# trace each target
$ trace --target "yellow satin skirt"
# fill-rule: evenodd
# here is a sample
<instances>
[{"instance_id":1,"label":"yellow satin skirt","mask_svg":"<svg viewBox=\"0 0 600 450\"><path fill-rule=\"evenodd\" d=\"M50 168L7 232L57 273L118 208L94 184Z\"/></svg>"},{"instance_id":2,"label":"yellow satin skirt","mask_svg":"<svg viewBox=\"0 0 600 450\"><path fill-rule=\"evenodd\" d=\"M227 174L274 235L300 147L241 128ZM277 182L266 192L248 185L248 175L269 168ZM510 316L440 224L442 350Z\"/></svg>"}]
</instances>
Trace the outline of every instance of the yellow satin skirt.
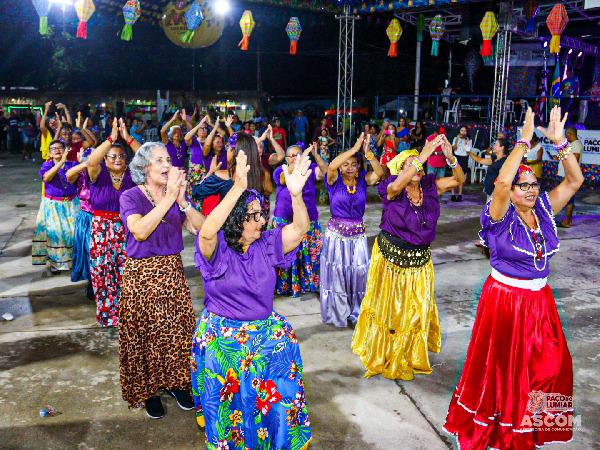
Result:
<instances>
[{"instance_id":1,"label":"yellow satin skirt","mask_svg":"<svg viewBox=\"0 0 600 450\"><path fill-rule=\"evenodd\" d=\"M427 351L439 353L441 349L441 333L437 308L434 296L434 273L431 258L422 266L405 268L397 266L383 257L377 238L373 247L365 294L352 340L352 351L361 358L362 365L366 368L365 378L380 374L389 379L413 380L415 373L428 374L432 372Z\"/></svg>"}]
</instances>

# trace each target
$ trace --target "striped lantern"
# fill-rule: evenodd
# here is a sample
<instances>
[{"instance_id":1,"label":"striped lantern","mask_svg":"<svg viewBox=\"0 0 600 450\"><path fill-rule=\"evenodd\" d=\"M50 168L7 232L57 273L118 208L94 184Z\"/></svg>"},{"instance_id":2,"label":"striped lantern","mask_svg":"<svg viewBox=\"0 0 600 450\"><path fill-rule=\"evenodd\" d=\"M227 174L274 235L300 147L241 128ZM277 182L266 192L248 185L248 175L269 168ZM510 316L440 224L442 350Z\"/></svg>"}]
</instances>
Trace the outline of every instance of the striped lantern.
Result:
<instances>
[{"instance_id":1,"label":"striped lantern","mask_svg":"<svg viewBox=\"0 0 600 450\"><path fill-rule=\"evenodd\" d=\"M87 24L89 20L94 13L96 8L93 0L76 0L74 5L77 16L79 20L76 36L78 38L87 39Z\"/></svg>"},{"instance_id":2,"label":"striped lantern","mask_svg":"<svg viewBox=\"0 0 600 450\"><path fill-rule=\"evenodd\" d=\"M39 33L42 35L48 35L48 16L51 5L50 4L50 0L33 0L33 4L39 16Z\"/></svg>"},{"instance_id":3,"label":"striped lantern","mask_svg":"<svg viewBox=\"0 0 600 450\"><path fill-rule=\"evenodd\" d=\"M238 45L242 51L247 51L249 47L249 43L250 37L256 24L253 18L252 12L249 10L245 10L239 22L243 37Z\"/></svg>"},{"instance_id":4,"label":"striped lantern","mask_svg":"<svg viewBox=\"0 0 600 450\"><path fill-rule=\"evenodd\" d=\"M439 43L445 33L445 26L444 21L441 15L437 15L430 21L430 34L432 39L431 56L438 56L439 50Z\"/></svg>"},{"instance_id":5,"label":"striped lantern","mask_svg":"<svg viewBox=\"0 0 600 450\"><path fill-rule=\"evenodd\" d=\"M388 56L393 58L397 57L397 43L403 32L402 28L398 19L397 18L393 18L390 23L386 30L386 33L390 41L390 47L388 52Z\"/></svg>"},{"instance_id":6,"label":"striped lantern","mask_svg":"<svg viewBox=\"0 0 600 450\"><path fill-rule=\"evenodd\" d=\"M487 11L484 16L480 26L481 31L483 39L483 42L480 54L483 57L487 57L491 56L492 52L492 40L496 33L498 29L498 24L495 16L492 11Z\"/></svg>"},{"instance_id":7,"label":"striped lantern","mask_svg":"<svg viewBox=\"0 0 600 450\"><path fill-rule=\"evenodd\" d=\"M290 40L290 55L296 55L297 51L297 44L299 40L300 36L302 32L302 28L298 17L291 17L286 27L286 32Z\"/></svg>"},{"instance_id":8,"label":"striped lantern","mask_svg":"<svg viewBox=\"0 0 600 450\"><path fill-rule=\"evenodd\" d=\"M562 3L557 3L552 9L546 20L548 28L552 35L552 36L549 48L550 53L560 53L560 36L564 30L569 20L566 9Z\"/></svg>"},{"instance_id":9,"label":"striped lantern","mask_svg":"<svg viewBox=\"0 0 600 450\"><path fill-rule=\"evenodd\" d=\"M121 39L128 42L132 40L133 30L133 26L141 15L141 8L139 0L128 0L122 9L124 19L125 23L121 33Z\"/></svg>"}]
</instances>

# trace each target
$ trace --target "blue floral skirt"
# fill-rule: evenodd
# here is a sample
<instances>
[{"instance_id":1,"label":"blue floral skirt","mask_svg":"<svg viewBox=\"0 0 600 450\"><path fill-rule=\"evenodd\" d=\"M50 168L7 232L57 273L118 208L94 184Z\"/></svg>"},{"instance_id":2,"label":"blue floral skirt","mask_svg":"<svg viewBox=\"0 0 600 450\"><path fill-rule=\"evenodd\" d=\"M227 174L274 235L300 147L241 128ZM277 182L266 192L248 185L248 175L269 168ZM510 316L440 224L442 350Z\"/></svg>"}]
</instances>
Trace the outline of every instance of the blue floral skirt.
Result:
<instances>
[{"instance_id":1,"label":"blue floral skirt","mask_svg":"<svg viewBox=\"0 0 600 450\"><path fill-rule=\"evenodd\" d=\"M274 312L265 320L243 321L228 319L204 310L198 322L193 336L191 358L191 371L192 387L198 424L205 427L206 448L211 450L242 449L272 449L299 450L307 448L312 435L305 398L302 376L303 367L297 338L289 322L283 317Z\"/></svg>"},{"instance_id":2,"label":"blue floral skirt","mask_svg":"<svg viewBox=\"0 0 600 450\"><path fill-rule=\"evenodd\" d=\"M75 228L73 250L73 258L71 277L71 281L74 282L90 279L90 251L91 229L91 225L93 214L86 211L80 210L75 221Z\"/></svg>"}]
</instances>

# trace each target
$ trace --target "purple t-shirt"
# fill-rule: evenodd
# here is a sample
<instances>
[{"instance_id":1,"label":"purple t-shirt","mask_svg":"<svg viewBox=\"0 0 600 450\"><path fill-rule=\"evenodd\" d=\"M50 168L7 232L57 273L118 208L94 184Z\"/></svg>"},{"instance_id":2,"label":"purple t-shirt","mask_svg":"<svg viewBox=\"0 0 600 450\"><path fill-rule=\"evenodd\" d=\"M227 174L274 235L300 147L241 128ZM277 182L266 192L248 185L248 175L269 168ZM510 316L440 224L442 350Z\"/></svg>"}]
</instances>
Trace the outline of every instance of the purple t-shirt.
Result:
<instances>
[{"instance_id":1,"label":"purple t-shirt","mask_svg":"<svg viewBox=\"0 0 600 450\"><path fill-rule=\"evenodd\" d=\"M55 197L71 197L77 195L77 189L76 185L69 183L66 178L66 172L77 164L76 162L66 161L64 165L59 170L50 182L44 182L44 189L45 194ZM39 172L39 177L43 179L44 174L50 170L54 165L54 161L50 160L43 163Z\"/></svg>"},{"instance_id":2,"label":"purple t-shirt","mask_svg":"<svg viewBox=\"0 0 600 450\"><path fill-rule=\"evenodd\" d=\"M278 166L273 173L273 178L276 185L276 205L273 213L274 217L282 218L290 223L293 219L293 213L291 201L291 196L287 187L280 182L280 176L284 166ZM314 163L310 164L311 174L305 184L302 195L305 204L309 215L310 221L314 221L318 220L318 210L316 204L316 188L315 190L316 176L315 171L318 166Z\"/></svg>"},{"instance_id":3,"label":"purple t-shirt","mask_svg":"<svg viewBox=\"0 0 600 450\"><path fill-rule=\"evenodd\" d=\"M93 213L93 208L90 199L91 194L89 184L89 177L86 170L79 174L77 185L78 196L80 201L81 210L86 212Z\"/></svg>"},{"instance_id":4,"label":"purple t-shirt","mask_svg":"<svg viewBox=\"0 0 600 450\"><path fill-rule=\"evenodd\" d=\"M325 179L325 185L328 191L330 200L330 209L332 217L337 218L345 219L362 220L366 207L367 190L366 175L366 171L361 171L357 179L356 190L354 194L349 194L341 175L339 175L333 185L329 185L327 177Z\"/></svg>"},{"instance_id":5,"label":"purple t-shirt","mask_svg":"<svg viewBox=\"0 0 600 450\"><path fill-rule=\"evenodd\" d=\"M95 182L90 182L90 198L93 210L98 210L114 212L119 212L120 207L119 202L119 198L123 192L136 186L134 182L132 181L130 172L128 168L126 169L120 189L118 191L113 187L111 178L104 161L101 165L101 170Z\"/></svg>"},{"instance_id":6,"label":"purple t-shirt","mask_svg":"<svg viewBox=\"0 0 600 450\"><path fill-rule=\"evenodd\" d=\"M539 221L538 227L542 233L535 236L542 245L542 258L537 261L535 244L530 230L520 219L514 207L511 203L507 212L501 220L494 222L489 215L489 209L491 201L486 204L481 215L481 222L482 228L479 234L482 244L490 249L490 265L506 276L523 279L546 278L549 273L549 260L559 249L559 242L554 217L547 192L543 192L539 196L534 207L534 211Z\"/></svg>"},{"instance_id":7,"label":"purple t-shirt","mask_svg":"<svg viewBox=\"0 0 600 450\"><path fill-rule=\"evenodd\" d=\"M189 148L190 154L190 164L198 164L202 165L206 167L205 160L203 154L203 144L198 140L195 135L192 139L192 143Z\"/></svg>"},{"instance_id":8,"label":"purple t-shirt","mask_svg":"<svg viewBox=\"0 0 600 450\"><path fill-rule=\"evenodd\" d=\"M196 241L195 264L202 276L204 289L204 304L207 310L215 314L231 319L244 321L265 319L270 315L273 309L273 302L276 279L276 268L288 268L295 259L296 255L296 249L284 255L283 251L282 234L283 226L263 232L258 240L251 244L246 253L240 254L228 246L222 231L218 232L218 240L215 251L210 261L207 261L200 251L198 237Z\"/></svg>"},{"instance_id":9,"label":"purple t-shirt","mask_svg":"<svg viewBox=\"0 0 600 450\"><path fill-rule=\"evenodd\" d=\"M188 148L185 142L183 140L178 148L175 146L172 141L169 140L166 146L168 152L173 166L181 168L185 168L186 157L188 152Z\"/></svg>"},{"instance_id":10,"label":"purple t-shirt","mask_svg":"<svg viewBox=\"0 0 600 450\"><path fill-rule=\"evenodd\" d=\"M161 222L145 241L137 241L127 228L127 217L133 214L147 215L153 208L151 203L143 192L137 186L124 192L120 198L120 215L125 227L127 243L127 256L130 258L146 258L156 256L167 256L181 253L183 250L182 226L186 218L186 214L180 211L175 201L164 217L165 223Z\"/></svg>"},{"instance_id":11,"label":"purple t-shirt","mask_svg":"<svg viewBox=\"0 0 600 450\"><path fill-rule=\"evenodd\" d=\"M397 178L396 174L389 177L378 185L378 191L383 203L382 221L379 228L413 245L428 245L435 239L437 222L440 215L440 208L434 174L423 176L421 183L423 194L423 203L419 207L411 205L405 189L393 200L387 200L387 186Z\"/></svg>"}]
</instances>

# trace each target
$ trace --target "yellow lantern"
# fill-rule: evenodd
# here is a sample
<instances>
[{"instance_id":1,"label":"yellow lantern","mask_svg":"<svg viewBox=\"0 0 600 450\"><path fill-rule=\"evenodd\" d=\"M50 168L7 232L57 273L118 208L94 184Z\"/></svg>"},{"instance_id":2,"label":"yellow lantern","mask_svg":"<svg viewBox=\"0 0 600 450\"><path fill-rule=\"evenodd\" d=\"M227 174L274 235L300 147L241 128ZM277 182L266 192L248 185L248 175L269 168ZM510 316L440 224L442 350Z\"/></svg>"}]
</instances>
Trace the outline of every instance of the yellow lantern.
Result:
<instances>
[{"instance_id":1,"label":"yellow lantern","mask_svg":"<svg viewBox=\"0 0 600 450\"><path fill-rule=\"evenodd\" d=\"M483 41L482 47L480 53L482 57L488 57L492 55L492 46L491 42L496 33L498 29L498 24L495 16L492 11L487 11L484 16L483 20L480 24L480 28L482 33Z\"/></svg>"},{"instance_id":2,"label":"yellow lantern","mask_svg":"<svg viewBox=\"0 0 600 450\"><path fill-rule=\"evenodd\" d=\"M239 22L243 37L238 45L242 51L248 51L250 37L256 24L253 18L251 10L245 10Z\"/></svg>"},{"instance_id":3,"label":"yellow lantern","mask_svg":"<svg viewBox=\"0 0 600 450\"><path fill-rule=\"evenodd\" d=\"M398 19L394 18L390 23L386 30L386 33L390 41L390 47L388 53L388 57L397 57L397 43L403 32L402 28Z\"/></svg>"}]
</instances>

